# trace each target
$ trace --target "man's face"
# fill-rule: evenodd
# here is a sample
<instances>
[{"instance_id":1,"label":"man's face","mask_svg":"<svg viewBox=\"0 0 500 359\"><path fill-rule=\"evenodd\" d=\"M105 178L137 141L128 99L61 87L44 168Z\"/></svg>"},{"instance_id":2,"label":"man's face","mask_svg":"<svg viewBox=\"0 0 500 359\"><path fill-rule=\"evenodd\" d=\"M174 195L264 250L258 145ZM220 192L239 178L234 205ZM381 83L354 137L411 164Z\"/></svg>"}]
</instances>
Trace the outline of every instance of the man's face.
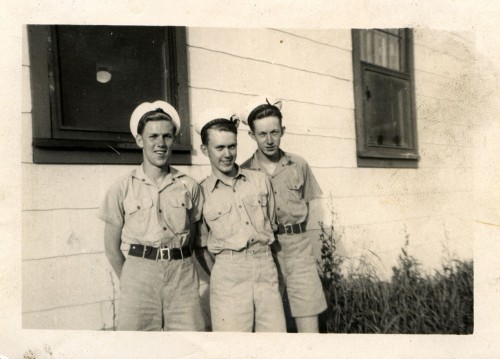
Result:
<instances>
[{"instance_id":1,"label":"man's face","mask_svg":"<svg viewBox=\"0 0 500 359\"><path fill-rule=\"evenodd\" d=\"M208 157L209 157L214 174L223 174L227 176L233 176L235 168L234 164L237 156L237 135L231 132L208 129L208 145L201 145L202 152Z\"/></svg>"},{"instance_id":2,"label":"man's face","mask_svg":"<svg viewBox=\"0 0 500 359\"><path fill-rule=\"evenodd\" d=\"M250 132L250 136L256 141L258 148L265 156L271 158L277 156L279 152L280 145L281 139L284 133L284 129L285 128L281 127L279 118L275 116L271 116L260 119L253 121L254 132Z\"/></svg>"},{"instance_id":3,"label":"man's face","mask_svg":"<svg viewBox=\"0 0 500 359\"><path fill-rule=\"evenodd\" d=\"M175 130L173 125L170 121L164 120L147 121L142 134L137 136L136 141L138 146L143 149L143 157L146 164L158 167L164 167L168 162L172 150L172 146L175 138Z\"/></svg>"}]
</instances>

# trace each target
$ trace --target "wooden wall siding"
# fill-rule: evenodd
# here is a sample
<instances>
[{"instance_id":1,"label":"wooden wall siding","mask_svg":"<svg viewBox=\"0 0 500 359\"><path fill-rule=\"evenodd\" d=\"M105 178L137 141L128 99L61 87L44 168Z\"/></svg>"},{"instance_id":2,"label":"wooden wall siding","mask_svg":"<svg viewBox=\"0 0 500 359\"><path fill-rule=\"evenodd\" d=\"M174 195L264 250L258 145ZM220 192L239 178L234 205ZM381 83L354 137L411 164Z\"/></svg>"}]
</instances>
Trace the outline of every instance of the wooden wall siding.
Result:
<instances>
[{"instance_id":1,"label":"wooden wall siding","mask_svg":"<svg viewBox=\"0 0 500 359\"><path fill-rule=\"evenodd\" d=\"M474 52L473 35L415 29L416 105L420 158L418 169L391 169L357 168L356 159L350 30L268 29L213 29L189 28L188 34L189 87L191 122L195 121L204 110L214 105L240 109L256 94L269 94L284 97L284 121L287 131L282 143L285 150L299 153L309 161L324 192L323 197L311 204L310 229L311 238L319 238L319 221L334 225L340 253L349 256L345 268L358 266L360 257L370 262L382 276L388 277L407 238L410 242L410 253L416 256L428 270L438 267L447 251L464 259L472 257L472 230L473 148L471 138L475 117L462 103L460 93L469 93L473 87L470 83ZM118 280L113 291L110 267L105 257L102 240L103 224L95 218L101 200L110 184L134 166L104 165L36 165L32 163L31 138L31 106L26 35L23 42L22 165L22 208L23 328L108 329L113 328L113 311L119 304ZM210 173L209 160L199 151L200 139L190 126L193 140L192 166L178 168L200 181ZM242 125L239 130L238 164L254 153L255 145L247 134L248 127ZM207 277L202 277L200 292L206 302L208 292ZM314 241L314 252L319 256L319 241Z\"/></svg>"},{"instance_id":2,"label":"wooden wall siding","mask_svg":"<svg viewBox=\"0 0 500 359\"><path fill-rule=\"evenodd\" d=\"M350 49L341 48L332 44L317 42L282 31L271 29L234 29L230 31L220 28L211 28L198 32L190 31L188 41L188 46L213 52L217 52L246 60L281 66L338 79L352 80L352 62ZM311 62L311 53L322 53L318 58Z\"/></svg>"}]
</instances>

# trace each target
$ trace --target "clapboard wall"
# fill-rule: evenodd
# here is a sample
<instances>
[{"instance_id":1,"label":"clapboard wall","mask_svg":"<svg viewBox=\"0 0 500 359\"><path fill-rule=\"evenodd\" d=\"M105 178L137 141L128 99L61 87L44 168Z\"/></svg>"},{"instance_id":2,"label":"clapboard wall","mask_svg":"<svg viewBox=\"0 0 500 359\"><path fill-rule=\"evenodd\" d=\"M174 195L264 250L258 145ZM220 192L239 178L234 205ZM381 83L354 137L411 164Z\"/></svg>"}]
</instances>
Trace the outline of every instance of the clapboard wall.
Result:
<instances>
[{"instance_id":1,"label":"clapboard wall","mask_svg":"<svg viewBox=\"0 0 500 359\"><path fill-rule=\"evenodd\" d=\"M381 277L387 278L404 243L408 240L410 253L420 260L425 269L437 268L445 256L472 258L472 234L471 211L473 178L472 173L472 145L473 117L463 98L472 92L471 74L474 70L474 40L472 35L419 29L414 31L417 123L421 159L417 169L380 169L358 168L356 162L351 36L350 30L246 29L189 28L187 33L190 109L192 120L209 106L225 106L239 110L256 94L274 94L283 98L286 133L281 146L286 150L300 154L308 160L324 192L323 197L313 203L309 227L313 238L319 238L319 221L334 225L340 253L346 256L346 270L359 265L361 259L371 264ZM118 284L104 255L102 238L103 224L95 218L99 204L108 186L118 177L131 170L133 166L111 165L33 165L31 145L31 103L28 46L25 27L23 40L22 173L22 236L23 328L80 329L109 329L113 327L113 314L120 300ZM210 172L209 163L199 149L200 137L193 133L192 165L178 167L200 181ZM248 129L240 127L238 164L253 154L254 145L247 134ZM202 278L201 294L207 296L206 278Z\"/></svg>"}]
</instances>

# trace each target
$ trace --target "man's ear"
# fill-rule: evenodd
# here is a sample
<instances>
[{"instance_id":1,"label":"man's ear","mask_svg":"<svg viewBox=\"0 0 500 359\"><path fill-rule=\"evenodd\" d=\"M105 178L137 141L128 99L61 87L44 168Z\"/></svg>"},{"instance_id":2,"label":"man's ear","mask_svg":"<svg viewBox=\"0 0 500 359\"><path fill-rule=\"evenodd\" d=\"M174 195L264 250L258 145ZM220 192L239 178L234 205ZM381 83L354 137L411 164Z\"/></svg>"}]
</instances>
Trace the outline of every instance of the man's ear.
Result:
<instances>
[{"instance_id":1,"label":"man's ear","mask_svg":"<svg viewBox=\"0 0 500 359\"><path fill-rule=\"evenodd\" d=\"M282 137L285 133L286 127L284 126L281 127Z\"/></svg>"},{"instance_id":2,"label":"man's ear","mask_svg":"<svg viewBox=\"0 0 500 359\"><path fill-rule=\"evenodd\" d=\"M248 131L248 135L255 141L256 140L255 135L253 132L254 131Z\"/></svg>"},{"instance_id":3,"label":"man's ear","mask_svg":"<svg viewBox=\"0 0 500 359\"><path fill-rule=\"evenodd\" d=\"M208 157L208 150L206 146L207 145L201 144L200 147L201 150L206 157Z\"/></svg>"},{"instance_id":4,"label":"man's ear","mask_svg":"<svg viewBox=\"0 0 500 359\"><path fill-rule=\"evenodd\" d=\"M135 139L136 141L136 143L141 149L144 148L143 139L142 140L142 136L143 135L137 134Z\"/></svg>"}]
</instances>

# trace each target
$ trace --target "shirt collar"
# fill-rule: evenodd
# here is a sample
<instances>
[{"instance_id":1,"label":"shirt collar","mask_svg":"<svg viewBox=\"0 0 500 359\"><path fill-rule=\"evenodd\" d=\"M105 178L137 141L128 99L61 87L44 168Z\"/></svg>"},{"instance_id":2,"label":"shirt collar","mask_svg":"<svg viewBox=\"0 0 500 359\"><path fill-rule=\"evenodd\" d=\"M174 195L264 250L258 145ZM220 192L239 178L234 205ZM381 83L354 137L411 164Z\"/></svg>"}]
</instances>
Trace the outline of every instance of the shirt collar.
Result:
<instances>
[{"instance_id":1,"label":"shirt collar","mask_svg":"<svg viewBox=\"0 0 500 359\"><path fill-rule=\"evenodd\" d=\"M294 164L293 163L291 156L282 150L280 148L280 159L277 163L283 166ZM264 168L259 160L257 155L258 151L257 149L253 154L250 166L252 170L264 170Z\"/></svg>"},{"instance_id":2,"label":"shirt collar","mask_svg":"<svg viewBox=\"0 0 500 359\"><path fill-rule=\"evenodd\" d=\"M145 173L142 164L136 168L132 173L132 177L134 177L143 182L149 184L153 184L151 180L149 178ZM169 167L169 174L167 177L167 181L164 181L168 184L172 183L170 182L175 182L175 179L184 176L184 174L178 170L170 166Z\"/></svg>"},{"instance_id":3,"label":"shirt collar","mask_svg":"<svg viewBox=\"0 0 500 359\"><path fill-rule=\"evenodd\" d=\"M216 186L219 181L227 185L232 187L232 184L228 184L218 177L212 172L206 181L207 181L207 185L209 190L213 192L216 187ZM246 177L245 173L242 171L241 167L235 164L235 165L237 169L237 173L233 178L237 180L238 179L242 177Z\"/></svg>"}]
</instances>

